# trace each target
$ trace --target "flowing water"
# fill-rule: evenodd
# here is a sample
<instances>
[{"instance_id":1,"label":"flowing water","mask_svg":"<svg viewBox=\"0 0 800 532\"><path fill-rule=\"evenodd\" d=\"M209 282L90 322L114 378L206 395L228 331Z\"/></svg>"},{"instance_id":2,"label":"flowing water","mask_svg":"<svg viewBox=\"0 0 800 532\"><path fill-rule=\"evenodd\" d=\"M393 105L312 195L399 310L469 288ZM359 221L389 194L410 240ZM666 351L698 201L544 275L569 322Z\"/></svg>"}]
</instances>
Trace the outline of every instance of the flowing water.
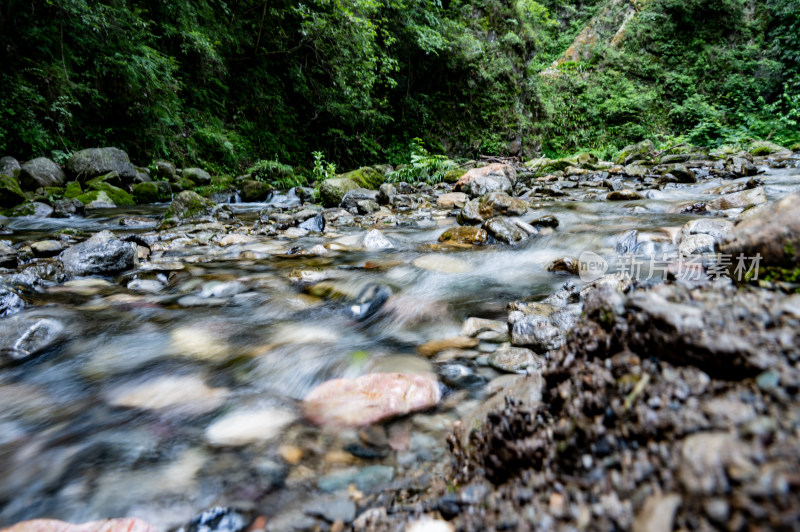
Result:
<instances>
[{"instance_id":1,"label":"flowing water","mask_svg":"<svg viewBox=\"0 0 800 532\"><path fill-rule=\"evenodd\" d=\"M444 250L436 245L438 234L456 222L443 211L423 209L388 218L379 228L394 247L375 251L346 250L353 236L364 234L366 227L335 227L336 236L308 236L289 241L265 237L221 247L212 241L214 227L167 246L153 245L153 255L136 277L167 282L164 290L150 294L126 289L130 276L41 285L28 308L13 318L49 318L63 325L60 340L34 359L0 371L0 525L45 516L76 522L115 516L140 516L163 528L178 526L208 506L225 505L275 512L314 491L315 479L351 462L330 457L353 434L323 432L297 421L270 441L223 447L209 441L208 427L227 414L249 409L291 411L310 389L326 379L375 371L437 371L430 361L415 354L415 348L426 341L458 335L463 319L473 316L505 320L509 301L543 299L572 277L545 270L558 257L576 257L588 249L612 260L619 240L630 230L638 231L637 242L663 252L675 251L673 236L694 214L678 214L682 207L711 197L710 190L727 182L708 180L694 185L652 190L648 199L625 202L598 201L607 191L575 189L562 199L534 204L524 220L552 214L560 221L558 228L517 247L497 245ZM11 242L42 239L64 228L93 232L104 230L152 235L153 228L121 226L119 221L134 216L157 219L164 205L96 213L87 218L10 220ZM443 451L446 423L458 418L458 409L446 401L438 412L414 415L410 432L436 444L410 461L430 459ZM482 384L500 375L494 368L464 363L474 379L447 383L445 393L463 403L480 397ZM372 282L390 288L392 296L378 313L361 322L353 319L350 308L362 289ZM799 169L773 169L761 175L769 200L800 189ZM263 204L231 204L231 208L244 225L252 224ZM295 253L339 240L341 244L320 255ZM286 446L304 448L303 459L286 461ZM367 462L409 466L393 457ZM428 265L413 261L431 254Z\"/></svg>"}]
</instances>

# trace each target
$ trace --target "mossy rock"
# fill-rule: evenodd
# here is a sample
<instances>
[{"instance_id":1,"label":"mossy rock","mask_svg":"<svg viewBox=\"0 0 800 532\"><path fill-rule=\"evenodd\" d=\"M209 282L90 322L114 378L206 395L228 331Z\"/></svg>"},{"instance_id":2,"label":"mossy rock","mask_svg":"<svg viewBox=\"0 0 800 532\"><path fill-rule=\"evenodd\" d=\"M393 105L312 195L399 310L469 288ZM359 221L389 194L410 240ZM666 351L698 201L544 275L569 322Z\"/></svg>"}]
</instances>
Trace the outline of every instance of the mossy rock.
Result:
<instances>
[{"instance_id":1,"label":"mossy rock","mask_svg":"<svg viewBox=\"0 0 800 532\"><path fill-rule=\"evenodd\" d=\"M748 150L751 155L756 156L762 156L769 155L788 150L784 147L769 141L756 141L751 143Z\"/></svg>"},{"instance_id":2,"label":"mossy rock","mask_svg":"<svg viewBox=\"0 0 800 532\"><path fill-rule=\"evenodd\" d=\"M616 157L614 161L617 164L627 165L637 160L650 160L655 150L655 147L652 141L648 139L632 145L625 146Z\"/></svg>"},{"instance_id":3,"label":"mossy rock","mask_svg":"<svg viewBox=\"0 0 800 532\"><path fill-rule=\"evenodd\" d=\"M104 192L116 206L128 206L136 204L132 196L126 191L107 182L106 179L112 178L115 173L113 172L90 180L85 183L85 193L76 198L86 205L97 199L96 195L90 194L91 191Z\"/></svg>"},{"instance_id":4,"label":"mossy rock","mask_svg":"<svg viewBox=\"0 0 800 532\"><path fill-rule=\"evenodd\" d=\"M75 199L83 193L80 183L76 181L71 182L67 183L63 195L63 197L67 199Z\"/></svg>"},{"instance_id":5,"label":"mossy rock","mask_svg":"<svg viewBox=\"0 0 800 532\"><path fill-rule=\"evenodd\" d=\"M11 207L26 201L27 198L23 192L18 182L14 177L6 175L0 175L0 207Z\"/></svg>"},{"instance_id":6,"label":"mossy rock","mask_svg":"<svg viewBox=\"0 0 800 532\"><path fill-rule=\"evenodd\" d=\"M26 202L6 210L2 212L3 215L9 217L32 217L43 218L51 216L54 210L49 206L40 202L30 202L26 201Z\"/></svg>"},{"instance_id":7,"label":"mossy rock","mask_svg":"<svg viewBox=\"0 0 800 532\"><path fill-rule=\"evenodd\" d=\"M800 152L800 143L795 143L789 148L794 152Z\"/></svg>"},{"instance_id":8,"label":"mossy rock","mask_svg":"<svg viewBox=\"0 0 800 532\"><path fill-rule=\"evenodd\" d=\"M358 188L365 188L375 190L379 188L384 181L384 176L378 171L370 167L363 167L341 175L340 178L348 179L354 182L358 185Z\"/></svg>"},{"instance_id":9,"label":"mossy rock","mask_svg":"<svg viewBox=\"0 0 800 532\"><path fill-rule=\"evenodd\" d=\"M354 181L347 178L342 177L338 178L334 178L323 181L319 187L320 198L324 206L329 207L335 207L340 204L345 194L351 190L362 188Z\"/></svg>"},{"instance_id":10,"label":"mossy rock","mask_svg":"<svg viewBox=\"0 0 800 532\"><path fill-rule=\"evenodd\" d=\"M449 183L455 183L467 172L460 168L456 168L450 170L446 172L443 178L443 181Z\"/></svg>"},{"instance_id":11,"label":"mossy rock","mask_svg":"<svg viewBox=\"0 0 800 532\"><path fill-rule=\"evenodd\" d=\"M164 214L162 220L162 226L167 226L175 224L181 221L196 218L213 214L216 207L216 203L208 199L201 196L193 191L183 191L176 196Z\"/></svg>"},{"instance_id":12,"label":"mossy rock","mask_svg":"<svg viewBox=\"0 0 800 532\"><path fill-rule=\"evenodd\" d=\"M133 186L132 195L137 204L146 204L159 202L168 200L170 197L170 191L169 184L165 182L147 182L143 183L139 183Z\"/></svg>"},{"instance_id":13,"label":"mossy rock","mask_svg":"<svg viewBox=\"0 0 800 532\"><path fill-rule=\"evenodd\" d=\"M187 177L177 175L171 183L173 190L177 189L178 191L189 190L193 189L197 186L196 183Z\"/></svg>"},{"instance_id":14,"label":"mossy rock","mask_svg":"<svg viewBox=\"0 0 800 532\"><path fill-rule=\"evenodd\" d=\"M242 200L246 202L257 202L264 201L273 189L274 188L267 183L260 181L250 179L242 181L240 189Z\"/></svg>"},{"instance_id":15,"label":"mossy rock","mask_svg":"<svg viewBox=\"0 0 800 532\"><path fill-rule=\"evenodd\" d=\"M65 191L65 187L55 187L51 186L49 187L44 187L42 192L45 197L59 198L63 197Z\"/></svg>"}]
</instances>

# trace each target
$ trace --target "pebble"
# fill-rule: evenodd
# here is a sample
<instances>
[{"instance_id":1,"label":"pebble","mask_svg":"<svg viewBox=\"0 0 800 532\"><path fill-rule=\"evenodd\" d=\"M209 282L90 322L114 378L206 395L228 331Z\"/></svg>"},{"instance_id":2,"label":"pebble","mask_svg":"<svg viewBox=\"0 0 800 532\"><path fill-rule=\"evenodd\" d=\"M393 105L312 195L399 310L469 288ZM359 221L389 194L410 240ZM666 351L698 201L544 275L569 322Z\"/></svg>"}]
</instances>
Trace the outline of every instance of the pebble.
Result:
<instances>
[{"instance_id":1,"label":"pebble","mask_svg":"<svg viewBox=\"0 0 800 532\"><path fill-rule=\"evenodd\" d=\"M234 411L217 420L208 427L205 432L206 441L213 446L242 446L255 443L269 442L279 437L287 426L296 420L297 416L292 411L276 408L267 408L259 410L249 410L245 409Z\"/></svg>"}]
</instances>

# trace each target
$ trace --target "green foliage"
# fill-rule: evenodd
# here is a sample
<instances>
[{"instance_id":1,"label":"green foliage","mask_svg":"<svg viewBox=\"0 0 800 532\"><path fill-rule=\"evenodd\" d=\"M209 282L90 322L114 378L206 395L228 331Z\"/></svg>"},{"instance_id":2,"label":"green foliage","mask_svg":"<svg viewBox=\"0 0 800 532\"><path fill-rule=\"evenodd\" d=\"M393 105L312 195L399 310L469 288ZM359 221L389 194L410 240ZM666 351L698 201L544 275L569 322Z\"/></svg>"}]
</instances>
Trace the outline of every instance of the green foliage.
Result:
<instances>
[{"instance_id":1,"label":"green foliage","mask_svg":"<svg viewBox=\"0 0 800 532\"><path fill-rule=\"evenodd\" d=\"M336 166L334 163L325 161L323 152L319 151L316 151L312 153L314 164L312 171L312 179L318 183L334 177L336 176Z\"/></svg>"},{"instance_id":2,"label":"green foliage","mask_svg":"<svg viewBox=\"0 0 800 532\"><path fill-rule=\"evenodd\" d=\"M389 176L389 180L395 182L404 182L413 183L421 181L430 184L435 184L443 181L448 171L455 168L456 164L443 155L435 155L431 154L424 148L422 139L415 137L412 141L413 146L411 155L408 164L401 165L398 170L392 172Z\"/></svg>"},{"instance_id":3,"label":"green foliage","mask_svg":"<svg viewBox=\"0 0 800 532\"><path fill-rule=\"evenodd\" d=\"M302 186L306 184L305 178L295 174L292 167L275 160L260 160L246 171L254 179L266 183L277 189L286 190L298 186Z\"/></svg>"}]
</instances>

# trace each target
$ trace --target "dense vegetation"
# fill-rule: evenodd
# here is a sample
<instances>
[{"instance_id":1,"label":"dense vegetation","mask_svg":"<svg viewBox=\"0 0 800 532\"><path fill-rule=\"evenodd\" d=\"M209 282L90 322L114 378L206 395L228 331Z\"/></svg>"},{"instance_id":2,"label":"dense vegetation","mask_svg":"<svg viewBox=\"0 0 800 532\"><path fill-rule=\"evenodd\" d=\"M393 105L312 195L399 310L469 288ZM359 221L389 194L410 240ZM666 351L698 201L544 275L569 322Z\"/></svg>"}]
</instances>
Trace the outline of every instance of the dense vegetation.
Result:
<instances>
[{"instance_id":1,"label":"dense vegetation","mask_svg":"<svg viewBox=\"0 0 800 532\"><path fill-rule=\"evenodd\" d=\"M585 59L565 62L546 72L590 20L601 16L620 0L475 0L270 0L6 0L0 9L0 152L23 159L43 154L58 159L81 147L112 145L124 148L141 164L161 156L222 171L241 171L265 159L311 168L315 149L342 169L369 161L409 162L419 136L431 153L447 152L452 155L562 153L584 148L606 153L643 138L713 145L753 136L790 144L800 140L800 3L795 0L636 0L637 11L618 46L599 38Z\"/></svg>"}]
</instances>

